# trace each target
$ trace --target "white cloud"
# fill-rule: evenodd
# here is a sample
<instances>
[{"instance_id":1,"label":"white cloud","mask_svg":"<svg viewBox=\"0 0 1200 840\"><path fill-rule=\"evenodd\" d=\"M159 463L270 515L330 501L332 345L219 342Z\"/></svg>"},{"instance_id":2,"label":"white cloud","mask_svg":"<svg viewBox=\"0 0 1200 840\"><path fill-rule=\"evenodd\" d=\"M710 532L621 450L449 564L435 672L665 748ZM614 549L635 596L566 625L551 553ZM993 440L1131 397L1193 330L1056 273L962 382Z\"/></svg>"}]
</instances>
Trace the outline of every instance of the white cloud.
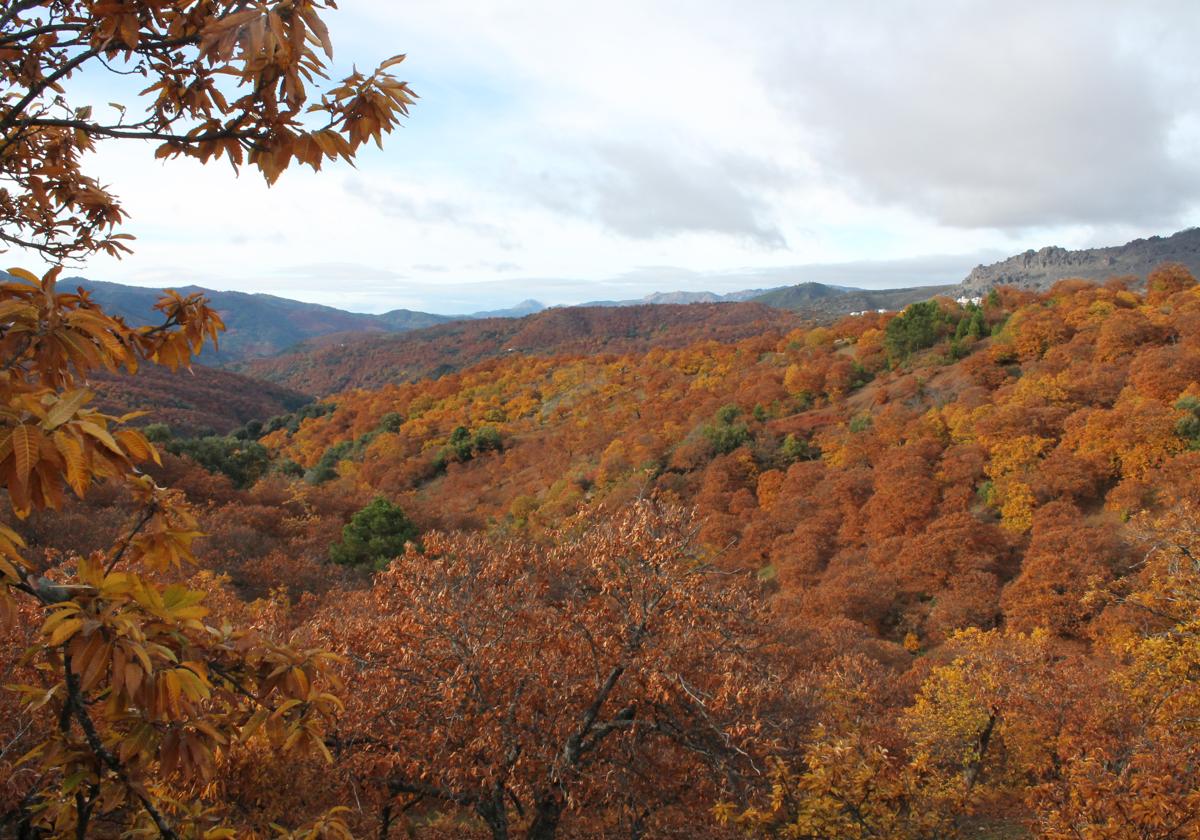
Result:
<instances>
[{"instance_id":1,"label":"white cloud","mask_svg":"<svg viewBox=\"0 0 1200 840\"><path fill-rule=\"evenodd\" d=\"M944 4L934 18L926 5L900 3L855 21L861 25L852 43L830 38L821 44L806 42L776 66L775 90L801 120L820 134L814 149L819 160L868 196L926 214L942 224L967 228L1040 228L1075 223L1172 225L1195 202L1200 185L1195 149L1171 148L1176 125L1196 104L1193 94L1164 79L1149 55L1159 47L1151 41L1127 42L1132 28L1125 10L1111 3L987 3ZM1199 7L1169 6L1182 28L1200 23ZM801 83L787 78L798 66L807 70ZM843 17L825 24L846 27L852 22Z\"/></svg>"},{"instance_id":2,"label":"white cloud","mask_svg":"<svg viewBox=\"0 0 1200 840\"><path fill-rule=\"evenodd\" d=\"M971 266L980 254L1004 254L1052 243L1072 247L1107 244L1200 223L1200 114L1200 63L1189 37L1200 29L1200 7L1191 2L927 2L658 0L564 3L547 0L444 0L434 5L362 0L330 14L340 68L407 51L403 72L421 96L405 129L349 167L290 172L270 191L253 172L234 179L225 166L153 162L150 147L106 145L95 159L96 170L127 202L137 253L123 262L94 258L82 272L98 279L145 284L185 283L263 291L376 311L400 306L446 312L502 306L533 295L549 303L638 296L674 283L726 292L752 276L795 276L797 266L837 266L873 286L896 286L920 275L914 265ZM113 98L91 81L98 102ZM670 266L668 273L640 271L643 266Z\"/></svg>"}]
</instances>

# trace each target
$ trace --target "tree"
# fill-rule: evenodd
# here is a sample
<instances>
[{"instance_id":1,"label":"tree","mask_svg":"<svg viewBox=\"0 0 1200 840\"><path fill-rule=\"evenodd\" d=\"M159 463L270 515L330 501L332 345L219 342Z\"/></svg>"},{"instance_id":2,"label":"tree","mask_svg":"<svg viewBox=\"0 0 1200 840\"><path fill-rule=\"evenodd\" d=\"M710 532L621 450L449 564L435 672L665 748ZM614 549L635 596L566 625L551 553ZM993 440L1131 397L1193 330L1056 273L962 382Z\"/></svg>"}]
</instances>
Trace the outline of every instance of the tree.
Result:
<instances>
[{"instance_id":1,"label":"tree","mask_svg":"<svg viewBox=\"0 0 1200 840\"><path fill-rule=\"evenodd\" d=\"M732 452L747 442L751 437L746 423L735 422L741 413L740 408L734 404L723 405L716 413L713 422L704 426L703 433L715 454L722 455Z\"/></svg>"},{"instance_id":2,"label":"tree","mask_svg":"<svg viewBox=\"0 0 1200 840\"><path fill-rule=\"evenodd\" d=\"M311 102L318 79L325 78L332 45L320 13L336 6L334 0L271 0L259 4L235 0L140 0L136 3L97 3L84 0L12 0L0 10L0 210L0 241L38 250L54 261L81 256L97 250L117 255L127 250L128 235L114 232L125 215L117 198L83 169L83 157L104 140L137 139L158 142L157 157L227 158L235 168L249 162L272 183L293 161L319 169L325 160L351 159L362 144L394 129L414 99L407 85L388 73L404 56L387 59L370 75L355 71ZM84 72L143 76L143 91L135 101L99 107L69 100L66 82Z\"/></svg>"},{"instance_id":3,"label":"tree","mask_svg":"<svg viewBox=\"0 0 1200 840\"><path fill-rule=\"evenodd\" d=\"M931 300L912 304L898 316L889 321L885 329L884 346L893 364L903 362L914 352L931 346L943 337L948 328L946 315L937 301Z\"/></svg>"},{"instance_id":4,"label":"tree","mask_svg":"<svg viewBox=\"0 0 1200 840\"><path fill-rule=\"evenodd\" d=\"M57 266L42 277L14 268L0 285L0 478L16 518L62 505L66 489L83 498L97 481L123 483L138 507L126 531L108 550L70 558L36 557L13 529L0 525L0 621L29 639L27 682L14 686L23 709L5 708L5 719L21 715L34 743L23 759L22 789L3 799L16 809L0 817L22 836L87 837L103 832L170 838L274 833L252 810L227 807L213 779L248 756L325 754L325 728L340 707L328 653L290 646L262 629L207 625L206 589L162 580L167 571L178 582L200 531L180 495L157 486L137 465L158 460L157 450L127 420L89 408L88 374L101 369L134 372L142 365L185 366L223 326L201 296L167 292L160 301L161 323L136 329L100 310L85 293L60 293ZM114 195L83 171L82 157L104 139L156 140L158 157L227 158L236 168L249 162L272 183L293 161L319 169L325 159L351 159L362 144L392 130L413 99L409 89L386 72L402 58L388 59L371 76L355 72L310 103L332 48L320 14L333 0L85 2L81 0L14 0L0 10L0 241L36 250L55 263L101 251L120 256L129 237L115 230L125 215ZM111 116L69 98L67 81L87 70L144 76L145 91L133 102L112 104ZM345 837L336 808L289 835L297 837Z\"/></svg>"},{"instance_id":5,"label":"tree","mask_svg":"<svg viewBox=\"0 0 1200 840\"><path fill-rule=\"evenodd\" d=\"M222 473L232 481L235 487L244 489L254 484L266 471L270 464L269 452L256 441L245 441L232 436L214 436L194 438L174 438L165 442L164 447L171 454L188 456L209 471Z\"/></svg>"},{"instance_id":6,"label":"tree","mask_svg":"<svg viewBox=\"0 0 1200 840\"><path fill-rule=\"evenodd\" d=\"M698 557L690 541L696 527L682 511L640 502L610 518L583 520L556 534L552 547L513 541L496 543L483 536L429 535L422 556L391 564L359 602L340 598L317 621L322 634L342 640L346 677L363 689L353 697L334 740L357 790L373 797L381 838L404 807L420 803L473 813L496 839L520 830L530 839L546 840L569 828L583 836L612 836L614 820L633 812L647 828L675 814L694 827L706 796L749 772L747 748L755 730L756 686L751 652L762 613L747 596L746 580L718 574Z\"/></svg>"},{"instance_id":7,"label":"tree","mask_svg":"<svg viewBox=\"0 0 1200 840\"><path fill-rule=\"evenodd\" d=\"M752 808L740 809L732 803L720 803L715 810L720 821L740 825L750 837L802 838L806 840L894 838L898 840L940 840L958 836L955 824L967 799L932 768L906 756L906 741L897 709L887 701L894 690L894 679L883 667L863 656L846 655L807 677L815 707L810 714L816 723L802 735L801 748L795 758L773 757L770 767L770 794Z\"/></svg>"},{"instance_id":8,"label":"tree","mask_svg":"<svg viewBox=\"0 0 1200 840\"><path fill-rule=\"evenodd\" d=\"M354 515L342 531L342 541L331 546L330 557L335 563L362 567L377 570L385 568L391 560L406 554L406 546L416 540L419 531L400 508L383 497L377 497L368 505Z\"/></svg>"},{"instance_id":9,"label":"tree","mask_svg":"<svg viewBox=\"0 0 1200 840\"><path fill-rule=\"evenodd\" d=\"M204 591L156 582L156 575L191 560L197 521L176 495L157 486L135 466L159 456L140 431L121 427L125 420L90 410L82 378L98 367L135 369L143 361L179 366L216 333L221 323L200 297L168 293L159 305L165 319L157 326L133 329L99 311L84 295L57 293L57 268L40 279L12 268L13 281L0 286L6 323L0 334L0 396L0 474L15 516L62 505L65 486L82 498L96 480L124 482L141 506L124 537L110 548L56 569L27 555L17 532L0 525L0 625L18 620L40 626L28 655L37 667L35 681L16 687L31 721L57 722L39 727L41 739L25 759L34 768L17 819L23 830L87 836L92 822L104 820L173 838L218 827L225 815L183 806L190 799L204 804L203 790L222 759L264 737L280 747L323 749L323 727L339 702L328 691L325 654L277 645L255 632L205 626Z\"/></svg>"}]
</instances>

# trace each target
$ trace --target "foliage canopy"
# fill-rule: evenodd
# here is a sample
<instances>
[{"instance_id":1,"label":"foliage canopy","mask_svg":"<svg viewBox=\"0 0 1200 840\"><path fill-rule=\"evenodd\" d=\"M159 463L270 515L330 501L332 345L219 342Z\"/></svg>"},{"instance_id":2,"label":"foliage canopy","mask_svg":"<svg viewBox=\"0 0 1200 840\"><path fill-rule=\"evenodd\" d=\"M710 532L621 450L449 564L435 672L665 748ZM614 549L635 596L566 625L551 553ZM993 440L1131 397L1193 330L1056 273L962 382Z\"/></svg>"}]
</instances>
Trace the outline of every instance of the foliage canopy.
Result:
<instances>
[{"instance_id":1,"label":"foliage canopy","mask_svg":"<svg viewBox=\"0 0 1200 840\"><path fill-rule=\"evenodd\" d=\"M415 541L420 533L401 508L393 504L384 497L378 497L354 515L349 523L343 528L341 541L333 545L330 550L330 558L336 563L379 570L385 567L393 559L405 555L407 545Z\"/></svg>"},{"instance_id":2,"label":"foliage canopy","mask_svg":"<svg viewBox=\"0 0 1200 840\"><path fill-rule=\"evenodd\" d=\"M388 73L404 56L390 58L369 74L356 71L318 93L333 47L321 13L336 6L333 0L273 0L257 4L238 0L140 0L136 3L77 0L13 0L0 11L0 241L39 250L56 261L99 250L119 256L130 237L115 230L125 215L116 196L84 169L84 156L102 141L124 139L156 142L158 158L191 157L203 162L224 157L236 168L252 164L272 183L293 161L319 169L325 160L350 160L363 144L393 130L414 99L409 87ZM99 107L74 100L71 79L87 72L140 78L141 92L128 100Z\"/></svg>"}]
</instances>

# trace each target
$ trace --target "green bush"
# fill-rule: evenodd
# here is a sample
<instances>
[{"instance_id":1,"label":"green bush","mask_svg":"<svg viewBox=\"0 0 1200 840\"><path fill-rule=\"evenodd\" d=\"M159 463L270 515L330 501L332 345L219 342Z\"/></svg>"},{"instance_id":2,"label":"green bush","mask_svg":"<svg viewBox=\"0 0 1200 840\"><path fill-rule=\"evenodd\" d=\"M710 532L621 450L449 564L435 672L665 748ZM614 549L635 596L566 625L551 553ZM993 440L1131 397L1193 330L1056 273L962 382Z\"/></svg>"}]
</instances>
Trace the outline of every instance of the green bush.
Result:
<instances>
[{"instance_id":1,"label":"green bush","mask_svg":"<svg viewBox=\"0 0 1200 840\"><path fill-rule=\"evenodd\" d=\"M239 488L243 489L252 486L267 470L270 464L270 452L258 442L244 440L229 436L212 436L170 439L165 442L165 449L172 454L187 456L210 472L224 474Z\"/></svg>"},{"instance_id":2,"label":"green bush","mask_svg":"<svg viewBox=\"0 0 1200 840\"><path fill-rule=\"evenodd\" d=\"M390 433L397 433L405 421L404 416L396 412L389 412L382 417L379 426L379 430Z\"/></svg>"},{"instance_id":3,"label":"green bush","mask_svg":"<svg viewBox=\"0 0 1200 840\"><path fill-rule=\"evenodd\" d=\"M489 426L484 426L477 430L474 435L473 442L474 450L478 453L490 451L500 451L503 445L499 431L493 427Z\"/></svg>"},{"instance_id":4,"label":"green bush","mask_svg":"<svg viewBox=\"0 0 1200 840\"><path fill-rule=\"evenodd\" d=\"M458 426L452 433L449 439L449 446L459 461L465 461L470 460L473 455L473 445L470 432L466 427Z\"/></svg>"},{"instance_id":5,"label":"green bush","mask_svg":"<svg viewBox=\"0 0 1200 840\"><path fill-rule=\"evenodd\" d=\"M327 448L317 463L306 472L304 476L306 482L313 484L321 484L337 477L336 467L337 463L351 455L355 447L355 441L342 441Z\"/></svg>"},{"instance_id":6,"label":"green bush","mask_svg":"<svg viewBox=\"0 0 1200 840\"><path fill-rule=\"evenodd\" d=\"M750 437L749 429L745 423L734 422L740 414L740 408L733 404L728 404L719 408L714 417L714 422L704 427L703 432L715 454L727 454L735 450L749 441Z\"/></svg>"},{"instance_id":7,"label":"green bush","mask_svg":"<svg viewBox=\"0 0 1200 840\"><path fill-rule=\"evenodd\" d=\"M868 413L860 413L851 419L848 425L850 433L860 433L870 429L873 423L873 417Z\"/></svg>"},{"instance_id":8,"label":"green bush","mask_svg":"<svg viewBox=\"0 0 1200 840\"><path fill-rule=\"evenodd\" d=\"M171 440L172 434L169 426L164 423L156 423L147 425L142 431L144 435L151 443L158 444L164 444Z\"/></svg>"},{"instance_id":9,"label":"green bush","mask_svg":"<svg viewBox=\"0 0 1200 840\"><path fill-rule=\"evenodd\" d=\"M1174 408L1187 412L1184 417L1178 420L1175 427L1176 434L1187 441L1189 448L1193 450L1200 449L1200 399L1191 395L1180 398L1175 404Z\"/></svg>"},{"instance_id":10,"label":"green bush","mask_svg":"<svg viewBox=\"0 0 1200 840\"><path fill-rule=\"evenodd\" d=\"M884 339L884 348L893 364L902 362L915 352L933 346L949 331L949 320L936 301L926 301L912 304L887 324Z\"/></svg>"},{"instance_id":11,"label":"green bush","mask_svg":"<svg viewBox=\"0 0 1200 840\"><path fill-rule=\"evenodd\" d=\"M987 328L985 323L983 311L980 307L973 305L968 305L966 314L958 321L954 336L957 341L967 337L978 339L982 337Z\"/></svg>"},{"instance_id":12,"label":"green bush","mask_svg":"<svg viewBox=\"0 0 1200 840\"><path fill-rule=\"evenodd\" d=\"M332 413L336 408L336 404L325 402L323 403L311 403L300 408L294 412L274 417L263 423L252 421L239 431L248 436L254 423L259 423L256 438L282 429L286 430L289 436L295 433L304 419L320 417Z\"/></svg>"},{"instance_id":13,"label":"green bush","mask_svg":"<svg viewBox=\"0 0 1200 840\"><path fill-rule=\"evenodd\" d=\"M349 523L343 528L341 541L330 547L330 559L337 564L377 570L384 569L392 559L403 554L407 543L417 541L419 531L400 507L396 506L383 497L377 497L368 505L353 515Z\"/></svg>"},{"instance_id":14,"label":"green bush","mask_svg":"<svg viewBox=\"0 0 1200 840\"><path fill-rule=\"evenodd\" d=\"M789 433L785 437L779 449L779 456L786 465L802 460L813 460L819 457L820 453L809 441L802 437L798 437L794 434Z\"/></svg>"}]
</instances>

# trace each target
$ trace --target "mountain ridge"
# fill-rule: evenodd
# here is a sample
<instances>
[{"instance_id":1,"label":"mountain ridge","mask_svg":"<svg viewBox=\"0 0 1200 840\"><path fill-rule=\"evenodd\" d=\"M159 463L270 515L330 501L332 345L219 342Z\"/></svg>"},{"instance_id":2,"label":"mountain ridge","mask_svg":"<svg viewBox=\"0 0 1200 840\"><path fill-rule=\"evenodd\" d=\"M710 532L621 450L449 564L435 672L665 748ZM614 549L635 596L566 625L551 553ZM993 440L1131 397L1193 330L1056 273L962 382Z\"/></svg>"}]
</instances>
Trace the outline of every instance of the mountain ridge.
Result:
<instances>
[{"instance_id":1,"label":"mountain ridge","mask_svg":"<svg viewBox=\"0 0 1200 840\"><path fill-rule=\"evenodd\" d=\"M286 353L309 342L343 342L348 335L395 334L458 322L526 317L554 309L621 308L648 306L706 305L752 302L818 319L828 319L857 312L899 309L937 295L975 297L1002 285L1033 291L1045 290L1061 279L1075 277L1100 283L1114 276L1133 275L1140 284L1151 270L1165 262L1180 262L1195 274L1200 274L1200 228L1190 228L1166 237L1154 236L1111 247L1071 250L1051 245L973 269L961 283L885 289L868 289L814 282L725 293L680 290L650 293L638 299L592 301L578 305L548 307L532 298L507 308L457 315L442 315L399 308L380 314L358 313L262 293L213 290L191 284L178 290L205 294L228 325L218 350L204 353L204 363L225 366ZM137 325L154 321L153 305L162 291L76 277L61 281L63 287L82 286L106 309Z\"/></svg>"},{"instance_id":2,"label":"mountain ridge","mask_svg":"<svg viewBox=\"0 0 1200 840\"><path fill-rule=\"evenodd\" d=\"M234 366L234 370L318 397L353 388L376 388L382 385L437 377L509 354L540 356L571 354L624 353L653 349L676 349L696 341L730 342L771 331L785 333L802 325L804 320L798 314L754 303L659 304L636 307L557 307L520 319L463 320L399 334L328 336L313 340L274 357L250 360Z\"/></svg>"},{"instance_id":3,"label":"mountain ridge","mask_svg":"<svg viewBox=\"0 0 1200 840\"><path fill-rule=\"evenodd\" d=\"M534 300L526 300L513 307L455 316L441 315L400 308L377 314L352 312L325 305L305 302L261 292L222 291L195 285L172 287L183 294L202 293L227 324L217 349L203 352L203 362L220 366L284 352L308 340L343 333L399 333L456 321L489 318L518 318L544 310L544 305ZM62 289L84 288L101 307L136 326L157 322L154 306L163 290L158 288L133 286L72 276L59 282Z\"/></svg>"},{"instance_id":4,"label":"mountain ridge","mask_svg":"<svg viewBox=\"0 0 1200 840\"><path fill-rule=\"evenodd\" d=\"M976 266L963 281L961 288L965 294L978 294L999 286L1011 286L1030 291L1047 289L1060 279L1075 278L1100 282L1116 276L1133 276L1143 283L1150 271L1165 262L1180 262L1194 274L1200 274L1200 228L1193 227L1165 237L1155 236L1133 240L1122 245L1087 249L1070 250L1057 246L1047 246L1037 250L1029 250L992 264Z\"/></svg>"}]
</instances>

